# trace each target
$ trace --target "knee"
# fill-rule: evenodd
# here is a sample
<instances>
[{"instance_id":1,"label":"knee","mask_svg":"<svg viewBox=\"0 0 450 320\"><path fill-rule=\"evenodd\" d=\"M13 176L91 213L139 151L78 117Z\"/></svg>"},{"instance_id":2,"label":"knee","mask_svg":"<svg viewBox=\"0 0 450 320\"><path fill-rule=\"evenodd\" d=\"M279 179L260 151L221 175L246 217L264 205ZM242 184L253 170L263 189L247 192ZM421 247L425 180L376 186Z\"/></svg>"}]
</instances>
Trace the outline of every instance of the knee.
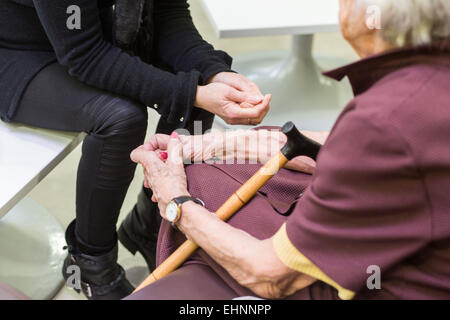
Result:
<instances>
[{"instance_id":1,"label":"knee","mask_svg":"<svg viewBox=\"0 0 450 320\"><path fill-rule=\"evenodd\" d=\"M224 171L218 168L218 166L205 164L194 164L186 167L186 174L189 190L192 196L202 199L206 204L208 209L213 210L217 210L216 205L224 203L230 195L234 193L240 186L239 182L234 179Z\"/></svg>"},{"instance_id":2,"label":"knee","mask_svg":"<svg viewBox=\"0 0 450 320\"><path fill-rule=\"evenodd\" d=\"M109 136L129 136L144 137L147 129L148 116L146 107L140 103L130 100L115 97L108 102L106 108L103 113L104 120L102 125L97 132L101 134L105 134Z\"/></svg>"}]
</instances>

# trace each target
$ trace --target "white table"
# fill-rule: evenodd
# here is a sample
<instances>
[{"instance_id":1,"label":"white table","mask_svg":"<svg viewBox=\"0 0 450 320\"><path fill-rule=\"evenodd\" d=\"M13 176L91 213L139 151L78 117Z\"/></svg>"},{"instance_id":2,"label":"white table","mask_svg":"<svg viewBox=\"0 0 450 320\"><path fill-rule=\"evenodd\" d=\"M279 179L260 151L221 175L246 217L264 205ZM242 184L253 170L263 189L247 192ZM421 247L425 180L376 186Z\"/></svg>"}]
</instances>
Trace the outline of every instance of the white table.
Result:
<instances>
[{"instance_id":1,"label":"white table","mask_svg":"<svg viewBox=\"0 0 450 320\"><path fill-rule=\"evenodd\" d=\"M345 104L352 95L348 85L337 84L321 75L323 65L326 68L346 63L347 61L322 56L320 66L312 54L313 34L321 32L334 32L339 31L338 17L338 0L200 0L219 37L223 38L268 36L281 35L292 35L292 47L291 52L278 51L249 54L236 59L233 68L257 83L264 92L273 94L272 110L266 118L263 124L270 125L282 125L285 121L294 119L301 128L313 130L329 130Z\"/></svg>"},{"instance_id":2,"label":"white table","mask_svg":"<svg viewBox=\"0 0 450 320\"><path fill-rule=\"evenodd\" d=\"M61 272L62 262L66 253L63 248L65 242L63 229L57 220L46 210L30 199L25 198L29 191L34 187L83 140L85 134L50 131L23 126L6 124L0 121L0 281L9 284L34 299L47 299L54 296L63 283Z\"/></svg>"}]
</instances>

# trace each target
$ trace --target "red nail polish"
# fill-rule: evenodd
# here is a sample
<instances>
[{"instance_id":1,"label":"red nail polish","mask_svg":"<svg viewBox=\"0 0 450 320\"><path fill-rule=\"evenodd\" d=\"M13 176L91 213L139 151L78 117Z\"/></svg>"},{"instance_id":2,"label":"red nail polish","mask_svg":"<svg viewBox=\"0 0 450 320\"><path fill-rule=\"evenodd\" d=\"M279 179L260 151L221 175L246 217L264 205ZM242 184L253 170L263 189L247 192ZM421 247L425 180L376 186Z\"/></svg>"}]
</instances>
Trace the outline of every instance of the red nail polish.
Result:
<instances>
[{"instance_id":1,"label":"red nail polish","mask_svg":"<svg viewBox=\"0 0 450 320\"><path fill-rule=\"evenodd\" d=\"M167 152L161 152L160 154L162 159L165 160L167 160L168 156Z\"/></svg>"},{"instance_id":2,"label":"red nail polish","mask_svg":"<svg viewBox=\"0 0 450 320\"><path fill-rule=\"evenodd\" d=\"M179 137L178 133L174 131L173 133L172 131L171 138L178 138Z\"/></svg>"}]
</instances>

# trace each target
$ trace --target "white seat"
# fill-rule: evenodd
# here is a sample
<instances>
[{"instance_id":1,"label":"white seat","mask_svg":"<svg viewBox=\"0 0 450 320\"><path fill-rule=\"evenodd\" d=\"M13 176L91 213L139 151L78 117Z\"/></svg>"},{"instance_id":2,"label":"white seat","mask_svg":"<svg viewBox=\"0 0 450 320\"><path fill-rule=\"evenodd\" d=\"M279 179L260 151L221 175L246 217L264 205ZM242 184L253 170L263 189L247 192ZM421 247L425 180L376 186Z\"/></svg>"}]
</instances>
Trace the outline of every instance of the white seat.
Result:
<instances>
[{"instance_id":1,"label":"white seat","mask_svg":"<svg viewBox=\"0 0 450 320\"><path fill-rule=\"evenodd\" d=\"M14 287L33 299L50 299L56 294L62 284L61 266L66 253L63 249L64 241L64 233L61 225L48 211L30 199L26 198L27 194L83 140L85 134L64 132L58 132L19 125L7 124L0 121L0 281Z\"/></svg>"}]
</instances>

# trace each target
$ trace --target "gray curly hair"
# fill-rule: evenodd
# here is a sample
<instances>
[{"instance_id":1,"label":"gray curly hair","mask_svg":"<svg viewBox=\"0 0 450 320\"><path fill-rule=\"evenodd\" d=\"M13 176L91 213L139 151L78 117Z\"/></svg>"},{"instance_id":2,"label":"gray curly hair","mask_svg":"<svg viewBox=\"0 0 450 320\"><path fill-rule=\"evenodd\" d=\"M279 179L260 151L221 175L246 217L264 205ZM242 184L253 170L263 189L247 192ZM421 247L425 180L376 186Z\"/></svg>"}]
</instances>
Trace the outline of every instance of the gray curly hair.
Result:
<instances>
[{"instance_id":1,"label":"gray curly hair","mask_svg":"<svg viewBox=\"0 0 450 320\"><path fill-rule=\"evenodd\" d=\"M375 6L380 9L381 19L381 32L386 41L392 44L400 47L405 46L417 46L426 44L443 39L450 36L450 0L357 0L363 7L368 8L368 6Z\"/></svg>"}]
</instances>

